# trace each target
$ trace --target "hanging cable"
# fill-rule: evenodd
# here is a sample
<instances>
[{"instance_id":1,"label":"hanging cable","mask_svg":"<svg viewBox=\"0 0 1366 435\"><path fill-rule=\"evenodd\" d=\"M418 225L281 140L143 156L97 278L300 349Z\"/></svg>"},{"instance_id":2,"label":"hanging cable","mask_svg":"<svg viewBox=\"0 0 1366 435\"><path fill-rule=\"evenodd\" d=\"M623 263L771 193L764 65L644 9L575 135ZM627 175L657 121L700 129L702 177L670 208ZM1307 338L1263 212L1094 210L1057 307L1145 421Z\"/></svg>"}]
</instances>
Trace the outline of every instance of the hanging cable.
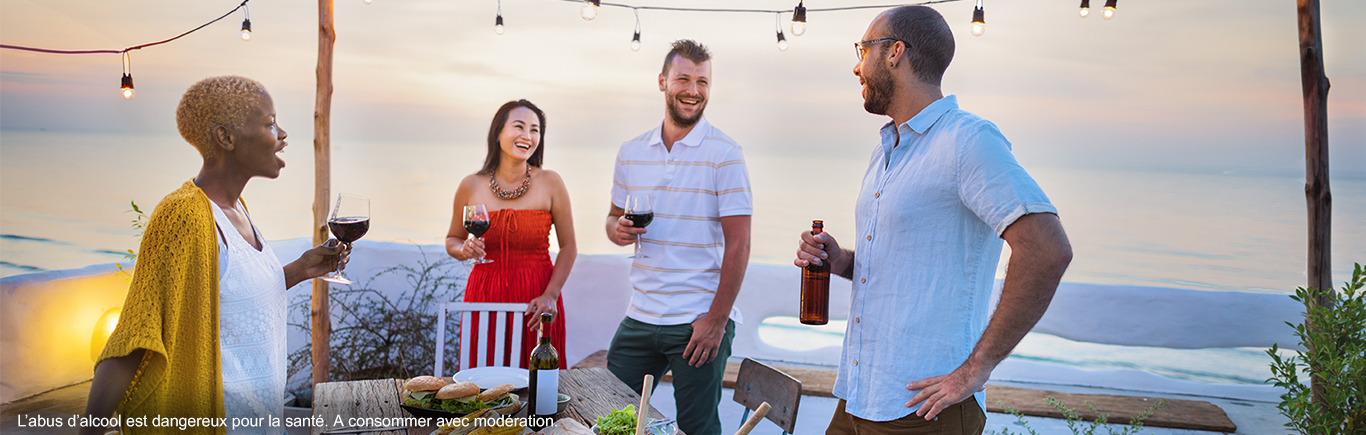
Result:
<instances>
[{"instance_id":1,"label":"hanging cable","mask_svg":"<svg viewBox=\"0 0 1366 435\"><path fill-rule=\"evenodd\" d=\"M238 10L246 6L250 0L244 0L238 6L219 17L202 25L171 38L165 40L132 46L121 49L93 50L77 50L55 49L40 48L5 44L0 44L0 48L16 50L36 52L50 54L121 54L130 51L168 43L181 38L219 21L229 16Z\"/></svg>"},{"instance_id":2,"label":"hanging cable","mask_svg":"<svg viewBox=\"0 0 1366 435\"><path fill-rule=\"evenodd\" d=\"M638 51L641 46L641 27L638 9L633 8L633 12L635 16L635 26L634 31L633 38L631 42L631 49L634 51Z\"/></svg>"},{"instance_id":3,"label":"hanging cable","mask_svg":"<svg viewBox=\"0 0 1366 435\"><path fill-rule=\"evenodd\" d=\"M783 33L781 25L781 17L780 13L775 13L775 29L777 33L777 45L780 51L786 51L788 47L788 43Z\"/></svg>"},{"instance_id":4,"label":"hanging cable","mask_svg":"<svg viewBox=\"0 0 1366 435\"><path fill-rule=\"evenodd\" d=\"M806 30L806 9L802 0L799 0L799 4L794 8L792 18L792 24L791 28L793 36L802 36Z\"/></svg>"},{"instance_id":5,"label":"hanging cable","mask_svg":"<svg viewBox=\"0 0 1366 435\"><path fill-rule=\"evenodd\" d=\"M982 3L983 0L977 0L973 13L971 33L975 36L981 36L985 31L984 9Z\"/></svg>"},{"instance_id":6,"label":"hanging cable","mask_svg":"<svg viewBox=\"0 0 1366 435\"><path fill-rule=\"evenodd\" d=\"M497 8L495 24L495 32L498 36L504 34L504 22L503 17L501 13L501 0L497 0Z\"/></svg>"},{"instance_id":7,"label":"hanging cable","mask_svg":"<svg viewBox=\"0 0 1366 435\"><path fill-rule=\"evenodd\" d=\"M241 29L241 39L245 42L250 41L251 37L251 25L249 7L246 7L245 2L243 5L244 16L244 20Z\"/></svg>"}]
</instances>

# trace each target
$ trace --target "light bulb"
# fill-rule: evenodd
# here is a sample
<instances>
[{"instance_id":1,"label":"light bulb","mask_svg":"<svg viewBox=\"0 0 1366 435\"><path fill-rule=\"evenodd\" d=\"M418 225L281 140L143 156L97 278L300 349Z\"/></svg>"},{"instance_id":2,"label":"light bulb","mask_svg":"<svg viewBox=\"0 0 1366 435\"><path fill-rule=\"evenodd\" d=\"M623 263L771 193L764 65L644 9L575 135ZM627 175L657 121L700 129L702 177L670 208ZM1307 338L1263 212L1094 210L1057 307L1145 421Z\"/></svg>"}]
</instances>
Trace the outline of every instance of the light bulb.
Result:
<instances>
[{"instance_id":1,"label":"light bulb","mask_svg":"<svg viewBox=\"0 0 1366 435\"><path fill-rule=\"evenodd\" d=\"M788 47L788 43L783 33L779 31L777 34L777 45L780 51L786 51Z\"/></svg>"},{"instance_id":2,"label":"light bulb","mask_svg":"<svg viewBox=\"0 0 1366 435\"><path fill-rule=\"evenodd\" d=\"M634 34L633 38L631 42L631 48L633 51L637 51L641 48L640 32L636 31Z\"/></svg>"},{"instance_id":3,"label":"light bulb","mask_svg":"<svg viewBox=\"0 0 1366 435\"><path fill-rule=\"evenodd\" d=\"M585 21L590 21L596 18L598 13L598 5L591 1L586 0L583 5L581 9L581 16Z\"/></svg>"},{"instance_id":4,"label":"light bulb","mask_svg":"<svg viewBox=\"0 0 1366 435\"><path fill-rule=\"evenodd\" d=\"M793 36L802 36L806 30L806 9L803 1L799 1L799 5L796 6L793 11L792 22L793 23L791 28Z\"/></svg>"},{"instance_id":5,"label":"light bulb","mask_svg":"<svg viewBox=\"0 0 1366 435\"><path fill-rule=\"evenodd\" d=\"M495 25L495 32L497 35L501 35L505 33L504 26L503 17L499 13L496 18Z\"/></svg>"},{"instance_id":6,"label":"light bulb","mask_svg":"<svg viewBox=\"0 0 1366 435\"><path fill-rule=\"evenodd\" d=\"M1109 20L1113 18L1115 11L1115 9L1111 7L1107 6L1104 10L1102 15L1105 20Z\"/></svg>"},{"instance_id":7,"label":"light bulb","mask_svg":"<svg viewBox=\"0 0 1366 435\"><path fill-rule=\"evenodd\" d=\"M374 0L364 0L364 4L372 4L372 1Z\"/></svg>"},{"instance_id":8,"label":"light bulb","mask_svg":"<svg viewBox=\"0 0 1366 435\"><path fill-rule=\"evenodd\" d=\"M791 28L793 36L801 36L805 33L806 29L806 23L797 21L794 21Z\"/></svg>"},{"instance_id":9,"label":"light bulb","mask_svg":"<svg viewBox=\"0 0 1366 435\"><path fill-rule=\"evenodd\" d=\"M979 5L974 10L973 14L971 34L975 36L981 36L985 31L984 9Z\"/></svg>"},{"instance_id":10,"label":"light bulb","mask_svg":"<svg viewBox=\"0 0 1366 435\"><path fill-rule=\"evenodd\" d=\"M121 91L122 95L125 100L130 100L134 95L134 88L132 79L131 74L124 74L121 79Z\"/></svg>"},{"instance_id":11,"label":"light bulb","mask_svg":"<svg viewBox=\"0 0 1366 435\"><path fill-rule=\"evenodd\" d=\"M251 37L251 23L249 19L244 19L241 29L241 34L240 36L243 42L250 41Z\"/></svg>"},{"instance_id":12,"label":"light bulb","mask_svg":"<svg viewBox=\"0 0 1366 435\"><path fill-rule=\"evenodd\" d=\"M1089 16L1089 8L1081 8L1079 14L1081 18L1085 18Z\"/></svg>"}]
</instances>

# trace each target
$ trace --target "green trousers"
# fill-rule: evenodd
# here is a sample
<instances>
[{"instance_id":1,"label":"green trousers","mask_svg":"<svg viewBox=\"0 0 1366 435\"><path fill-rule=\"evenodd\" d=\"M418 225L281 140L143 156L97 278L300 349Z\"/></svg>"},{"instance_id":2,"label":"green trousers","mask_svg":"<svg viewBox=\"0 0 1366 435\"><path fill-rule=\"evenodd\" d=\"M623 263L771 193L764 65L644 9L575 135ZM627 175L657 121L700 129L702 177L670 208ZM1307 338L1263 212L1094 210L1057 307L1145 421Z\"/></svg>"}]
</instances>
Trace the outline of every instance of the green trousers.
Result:
<instances>
[{"instance_id":1,"label":"green trousers","mask_svg":"<svg viewBox=\"0 0 1366 435\"><path fill-rule=\"evenodd\" d=\"M620 324L611 343L607 359L609 370L634 391L640 392L645 374L654 374L656 385L666 370L672 370L675 403L677 407L676 419L681 430L690 435L719 435L721 431L718 409L722 395L722 384L727 361L730 355L735 325L733 320L728 320L718 353L713 361L700 367L691 367L683 354L692 336L693 328L691 324L660 326L625 318Z\"/></svg>"}]
</instances>

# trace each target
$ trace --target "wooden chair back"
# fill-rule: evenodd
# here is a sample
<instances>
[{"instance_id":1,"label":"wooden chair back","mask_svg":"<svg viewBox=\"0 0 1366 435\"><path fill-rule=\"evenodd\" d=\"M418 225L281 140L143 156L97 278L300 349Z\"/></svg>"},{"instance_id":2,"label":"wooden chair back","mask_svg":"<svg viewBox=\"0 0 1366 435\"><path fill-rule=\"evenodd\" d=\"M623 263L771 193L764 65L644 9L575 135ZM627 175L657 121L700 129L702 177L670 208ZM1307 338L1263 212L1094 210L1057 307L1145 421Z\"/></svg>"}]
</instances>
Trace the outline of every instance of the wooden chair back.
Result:
<instances>
[{"instance_id":1,"label":"wooden chair back","mask_svg":"<svg viewBox=\"0 0 1366 435\"><path fill-rule=\"evenodd\" d=\"M779 370L747 357L741 362L734 389L733 400L747 408L741 422L748 418L749 411L756 409L762 402L768 402L772 408L765 417L789 434L794 432L801 395L802 387L801 381Z\"/></svg>"},{"instance_id":2,"label":"wooden chair back","mask_svg":"<svg viewBox=\"0 0 1366 435\"><path fill-rule=\"evenodd\" d=\"M456 312L460 317L459 370L482 366L518 367L522 351L524 328L521 319L528 307L527 303L483 303L448 302L437 304L438 317L436 337L434 376L439 377L447 376L444 372L444 355L446 339L447 312ZM488 355L487 341L492 327L494 332L494 350L492 355ZM478 330L472 330L472 323L477 312L479 320ZM469 346L473 337L480 337L478 346ZM491 359L493 364L480 364Z\"/></svg>"}]
</instances>

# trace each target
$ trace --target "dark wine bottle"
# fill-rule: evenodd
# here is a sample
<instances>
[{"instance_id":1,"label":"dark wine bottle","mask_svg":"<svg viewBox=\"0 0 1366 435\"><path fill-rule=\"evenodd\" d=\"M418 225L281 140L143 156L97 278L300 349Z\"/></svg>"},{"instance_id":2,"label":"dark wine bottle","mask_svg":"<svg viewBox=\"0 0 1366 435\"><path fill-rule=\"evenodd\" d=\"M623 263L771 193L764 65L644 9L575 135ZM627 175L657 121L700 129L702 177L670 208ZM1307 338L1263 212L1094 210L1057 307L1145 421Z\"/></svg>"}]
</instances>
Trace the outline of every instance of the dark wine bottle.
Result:
<instances>
[{"instance_id":1,"label":"dark wine bottle","mask_svg":"<svg viewBox=\"0 0 1366 435\"><path fill-rule=\"evenodd\" d=\"M547 333L551 325L553 315L549 313L541 313L540 343L531 353L529 358L528 419L528 427L534 430L540 430L547 426L557 412L559 358L558 353L553 346Z\"/></svg>"},{"instance_id":2,"label":"dark wine bottle","mask_svg":"<svg viewBox=\"0 0 1366 435\"><path fill-rule=\"evenodd\" d=\"M828 323L830 266L828 260L824 260L819 264L812 263L802 269L800 312L799 318L801 323L811 325L824 325ZM811 234L815 236L823 232L823 220L813 220Z\"/></svg>"}]
</instances>

